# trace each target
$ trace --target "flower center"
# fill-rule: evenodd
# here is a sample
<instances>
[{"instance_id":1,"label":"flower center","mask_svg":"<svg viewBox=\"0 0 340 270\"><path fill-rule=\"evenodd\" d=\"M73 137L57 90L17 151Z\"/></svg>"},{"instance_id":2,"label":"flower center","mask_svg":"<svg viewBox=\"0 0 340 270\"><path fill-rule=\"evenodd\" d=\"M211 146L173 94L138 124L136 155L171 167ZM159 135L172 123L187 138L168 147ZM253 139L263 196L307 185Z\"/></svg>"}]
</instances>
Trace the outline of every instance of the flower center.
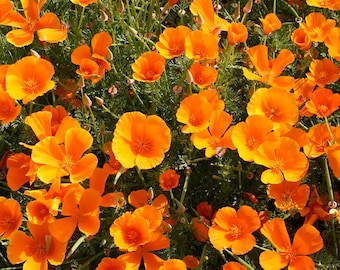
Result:
<instances>
[{"instance_id":1,"label":"flower center","mask_svg":"<svg viewBox=\"0 0 340 270\"><path fill-rule=\"evenodd\" d=\"M189 123L193 126L197 126L201 125L202 121L202 117L200 115L196 114L190 114L189 121Z\"/></svg>"},{"instance_id":2,"label":"flower center","mask_svg":"<svg viewBox=\"0 0 340 270\"><path fill-rule=\"evenodd\" d=\"M136 154L143 154L147 153L151 150L152 146L152 145L151 141L145 138L139 138L132 142L132 143L131 147L133 152Z\"/></svg>"},{"instance_id":3,"label":"flower center","mask_svg":"<svg viewBox=\"0 0 340 270\"><path fill-rule=\"evenodd\" d=\"M317 106L317 108L320 114L320 115L324 116L322 115L326 115L329 109L327 105L321 104Z\"/></svg>"},{"instance_id":4,"label":"flower center","mask_svg":"<svg viewBox=\"0 0 340 270\"><path fill-rule=\"evenodd\" d=\"M126 232L125 236L126 240L129 244L133 245L137 243L138 243L140 236L139 232L138 231L134 229L130 229L130 230Z\"/></svg>"},{"instance_id":5,"label":"flower center","mask_svg":"<svg viewBox=\"0 0 340 270\"><path fill-rule=\"evenodd\" d=\"M6 215L5 215L1 217L0 224L0 228L6 232L6 231L10 231L10 230L14 229L15 225L15 223L11 217Z\"/></svg>"},{"instance_id":6,"label":"flower center","mask_svg":"<svg viewBox=\"0 0 340 270\"><path fill-rule=\"evenodd\" d=\"M29 78L25 81L24 86L24 91L28 94L33 94L39 89L38 86L38 82L36 78L34 77L30 78Z\"/></svg>"},{"instance_id":7,"label":"flower center","mask_svg":"<svg viewBox=\"0 0 340 270\"><path fill-rule=\"evenodd\" d=\"M234 225L230 226L228 230L226 235L228 240L235 240L239 238L242 234L242 229L241 227L236 225L237 224L232 224Z\"/></svg>"},{"instance_id":8,"label":"flower center","mask_svg":"<svg viewBox=\"0 0 340 270\"><path fill-rule=\"evenodd\" d=\"M257 138L253 136L250 136L247 140L246 145L249 150L254 150L258 147L259 143Z\"/></svg>"}]
</instances>

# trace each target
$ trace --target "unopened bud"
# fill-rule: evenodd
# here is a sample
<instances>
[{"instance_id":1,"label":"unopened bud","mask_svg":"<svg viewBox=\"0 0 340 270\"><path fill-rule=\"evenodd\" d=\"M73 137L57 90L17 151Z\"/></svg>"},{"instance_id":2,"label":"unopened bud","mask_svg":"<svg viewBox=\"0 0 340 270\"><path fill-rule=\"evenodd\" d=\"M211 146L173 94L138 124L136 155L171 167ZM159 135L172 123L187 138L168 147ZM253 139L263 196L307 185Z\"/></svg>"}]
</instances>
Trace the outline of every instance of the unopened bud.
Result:
<instances>
[{"instance_id":1,"label":"unopened bud","mask_svg":"<svg viewBox=\"0 0 340 270\"><path fill-rule=\"evenodd\" d=\"M245 13L250 13L253 5L253 0L248 0L247 4L244 6L243 11Z\"/></svg>"},{"instance_id":2,"label":"unopened bud","mask_svg":"<svg viewBox=\"0 0 340 270\"><path fill-rule=\"evenodd\" d=\"M36 57L37 58L41 58L40 54L34 50L32 48L30 51L31 55Z\"/></svg>"},{"instance_id":3,"label":"unopened bud","mask_svg":"<svg viewBox=\"0 0 340 270\"><path fill-rule=\"evenodd\" d=\"M154 192L152 187L151 186L148 190L148 200L153 200L154 196Z\"/></svg>"},{"instance_id":4,"label":"unopened bud","mask_svg":"<svg viewBox=\"0 0 340 270\"><path fill-rule=\"evenodd\" d=\"M175 198L175 201L177 205L178 209L178 213L180 214L184 214L186 211L186 209L182 203Z\"/></svg>"},{"instance_id":5,"label":"unopened bud","mask_svg":"<svg viewBox=\"0 0 340 270\"><path fill-rule=\"evenodd\" d=\"M234 21L235 20L238 20L240 17L240 2L234 5L235 9L233 16Z\"/></svg>"},{"instance_id":6,"label":"unopened bud","mask_svg":"<svg viewBox=\"0 0 340 270\"><path fill-rule=\"evenodd\" d=\"M92 102L91 99L86 95L88 94L84 94L83 97L82 101L83 99L83 103L87 108L88 106L88 108L92 106Z\"/></svg>"},{"instance_id":7,"label":"unopened bud","mask_svg":"<svg viewBox=\"0 0 340 270\"><path fill-rule=\"evenodd\" d=\"M103 99L99 97L95 97L95 100L98 106L100 106L104 105L104 100Z\"/></svg>"}]
</instances>

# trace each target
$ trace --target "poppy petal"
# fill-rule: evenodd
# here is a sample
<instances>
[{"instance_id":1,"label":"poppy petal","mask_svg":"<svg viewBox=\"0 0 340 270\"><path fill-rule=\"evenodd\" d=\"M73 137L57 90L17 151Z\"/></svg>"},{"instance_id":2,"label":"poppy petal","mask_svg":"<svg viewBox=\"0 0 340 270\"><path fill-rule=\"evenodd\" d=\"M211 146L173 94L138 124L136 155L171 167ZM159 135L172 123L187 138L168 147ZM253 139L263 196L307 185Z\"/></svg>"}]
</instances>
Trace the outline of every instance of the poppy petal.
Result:
<instances>
[{"instance_id":1,"label":"poppy petal","mask_svg":"<svg viewBox=\"0 0 340 270\"><path fill-rule=\"evenodd\" d=\"M269 251L269 250L261 253L259 258L259 262L261 266L264 270L278 270L282 269L287 266L287 263L286 263L281 260L281 256L280 253L273 251Z\"/></svg>"}]
</instances>

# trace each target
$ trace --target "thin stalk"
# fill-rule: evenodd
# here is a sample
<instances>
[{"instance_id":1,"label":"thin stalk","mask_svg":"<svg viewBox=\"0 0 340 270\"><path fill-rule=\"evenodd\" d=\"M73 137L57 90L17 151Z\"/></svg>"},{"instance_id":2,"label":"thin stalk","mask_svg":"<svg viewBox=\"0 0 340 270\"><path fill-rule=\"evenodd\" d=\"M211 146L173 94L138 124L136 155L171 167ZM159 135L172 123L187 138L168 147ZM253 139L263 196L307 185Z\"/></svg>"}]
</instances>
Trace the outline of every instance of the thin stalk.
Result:
<instances>
[{"instance_id":1,"label":"thin stalk","mask_svg":"<svg viewBox=\"0 0 340 270\"><path fill-rule=\"evenodd\" d=\"M87 268L91 262L104 255L104 254L103 250L102 252L100 252L96 254L93 256L79 267L78 270L83 270L87 269Z\"/></svg>"},{"instance_id":2,"label":"thin stalk","mask_svg":"<svg viewBox=\"0 0 340 270\"><path fill-rule=\"evenodd\" d=\"M207 243L206 242L204 246L203 247L203 249L200 257L199 266L195 269L199 270L203 270L202 269L203 264L206 259L206 253L207 247Z\"/></svg>"},{"instance_id":3,"label":"thin stalk","mask_svg":"<svg viewBox=\"0 0 340 270\"><path fill-rule=\"evenodd\" d=\"M82 8L79 20L77 27L76 32L77 41L79 41L81 34L80 36L80 31L83 20L84 19L85 7L82 7Z\"/></svg>"},{"instance_id":4,"label":"thin stalk","mask_svg":"<svg viewBox=\"0 0 340 270\"><path fill-rule=\"evenodd\" d=\"M237 261L244 266L249 270L255 270L254 268L241 258L238 256L234 254L229 250L227 249L223 249Z\"/></svg>"},{"instance_id":5,"label":"thin stalk","mask_svg":"<svg viewBox=\"0 0 340 270\"><path fill-rule=\"evenodd\" d=\"M149 36L149 34L151 31L151 26L152 16L153 18L152 14L154 9L155 4L155 0L151 0L151 1L148 12L147 25L146 23L147 30L146 28L147 32L147 36Z\"/></svg>"},{"instance_id":6,"label":"thin stalk","mask_svg":"<svg viewBox=\"0 0 340 270\"><path fill-rule=\"evenodd\" d=\"M300 18L299 14L297 12L291 5L286 2L286 0L280 0L281 4L285 5L287 9L288 8L296 17L296 18Z\"/></svg>"},{"instance_id":7,"label":"thin stalk","mask_svg":"<svg viewBox=\"0 0 340 270\"><path fill-rule=\"evenodd\" d=\"M174 195L172 191L172 190L171 188L169 192L170 192L171 201L172 199L174 210L176 207L176 203Z\"/></svg>"},{"instance_id":8,"label":"thin stalk","mask_svg":"<svg viewBox=\"0 0 340 270\"><path fill-rule=\"evenodd\" d=\"M183 186L183 190L182 190L180 202L183 204L187 190L189 181L190 179L190 172L187 172L186 174L185 181Z\"/></svg>"},{"instance_id":9,"label":"thin stalk","mask_svg":"<svg viewBox=\"0 0 340 270\"><path fill-rule=\"evenodd\" d=\"M277 0L274 0L273 3L273 13L276 14L276 12Z\"/></svg>"},{"instance_id":10,"label":"thin stalk","mask_svg":"<svg viewBox=\"0 0 340 270\"><path fill-rule=\"evenodd\" d=\"M328 117L325 117L325 121L327 128L328 131L330 135L331 139L331 144L334 144L335 142L335 140L333 132L331 130L329 122L327 118Z\"/></svg>"},{"instance_id":11,"label":"thin stalk","mask_svg":"<svg viewBox=\"0 0 340 270\"><path fill-rule=\"evenodd\" d=\"M76 250L85 240L88 236L86 235L84 235L78 239L72 247L68 253L66 257L67 260Z\"/></svg>"},{"instance_id":12,"label":"thin stalk","mask_svg":"<svg viewBox=\"0 0 340 270\"><path fill-rule=\"evenodd\" d=\"M146 184L144 176L142 174L141 170L137 167L136 166L138 175L139 176L142 182L144 189L146 189Z\"/></svg>"},{"instance_id":13,"label":"thin stalk","mask_svg":"<svg viewBox=\"0 0 340 270\"><path fill-rule=\"evenodd\" d=\"M104 111L108 112L110 115L117 119L121 118L117 115L113 113L104 105L100 106L104 109Z\"/></svg>"},{"instance_id":14,"label":"thin stalk","mask_svg":"<svg viewBox=\"0 0 340 270\"><path fill-rule=\"evenodd\" d=\"M116 185L120 177L125 169L123 166L122 166L117 173L114 180L114 185Z\"/></svg>"}]
</instances>

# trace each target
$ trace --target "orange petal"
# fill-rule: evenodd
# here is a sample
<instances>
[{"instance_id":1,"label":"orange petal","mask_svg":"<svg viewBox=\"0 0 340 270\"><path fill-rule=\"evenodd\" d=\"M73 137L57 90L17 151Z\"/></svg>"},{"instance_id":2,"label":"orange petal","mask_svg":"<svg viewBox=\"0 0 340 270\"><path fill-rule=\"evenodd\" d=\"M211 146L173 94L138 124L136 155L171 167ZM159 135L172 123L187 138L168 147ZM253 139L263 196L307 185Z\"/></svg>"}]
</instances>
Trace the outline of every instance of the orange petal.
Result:
<instances>
[{"instance_id":1,"label":"orange petal","mask_svg":"<svg viewBox=\"0 0 340 270\"><path fill-rule=\"evenodd\" d=\"M313 226L308 224L306 224L299 228L295 234L293 241L293 247L299 255L309 255L315 253L323 248L323 241L319 231Z\"/></svg>"},{"instance_id":2,"label":"orange petal","mask_svg":"<svg viewBox=\"0 0 340 270\"><path fill-rule=\"evenodd\" d=\"M80 65L82 60L85 58L90 59L91 57L91 51L89 46L87 45L81 45L75 49L71 55L71 61L73 64Z\"/></svg>"},{"instance_id":3,"label":"orange petal","mask_svg":"<svg viewBox=\"0 0 340 270\"><path fill-rule=\"evenodd\" d=\"M259 258L259 262L261 266L264 270L278 270L282 269L287 266L287 263L285 263L281 260L281 256L280 253L273 251L269 251L269 250L261 253Z\"/></svg>"},{"instance_id":4,"label":"orange petal","mask_svg":"<svg viewBox=\"0 0 340 270\"><path fill-rule=\"evenodd\" d=\"M284 251L291 246L290 238L289 237L284 220L280 218L275 218L268 221L264 224L260 230L263 235L280 251Z\"/></svg>"},{"instance_id":5,"label":"orange petal","mask_svg":"<svg viewBox=\"0 0 340 270\"><path fill-rule=\"evenodd\" d=\"M32 32L27 31L23 29L14 29L16 30L12 30L6 34L6 37L7 41L17 47L23 47L28 45L32 43L34 38L34 33Z\"/></svg>"},{"instance_id":6,"label":"orange petal","mask_svg":"<svg viewBox=\"0 0 340 270\"><path fill-rule=\"evenodd\" d=\"M99 32L101 33L97 33L92 39L91 43L93 54L97 54L104 57L106 56L108 52L108 48L111 44L112 43L112 39L110 35L106 32Z\"/></svg>"},{"instance_id":7,"label":"orange petal","mask_svg":"<svg viewBox=\"0 0 340 270\"><path fill-rule=\"evenodd\" d=\"M49 228L51 235L57 239L61 242L67 242L72 236L77 226L77 219L73 217L64 217L66 218L61 218L56 220L52 223L49 224Z\"/></svg>"}]
</instances>

